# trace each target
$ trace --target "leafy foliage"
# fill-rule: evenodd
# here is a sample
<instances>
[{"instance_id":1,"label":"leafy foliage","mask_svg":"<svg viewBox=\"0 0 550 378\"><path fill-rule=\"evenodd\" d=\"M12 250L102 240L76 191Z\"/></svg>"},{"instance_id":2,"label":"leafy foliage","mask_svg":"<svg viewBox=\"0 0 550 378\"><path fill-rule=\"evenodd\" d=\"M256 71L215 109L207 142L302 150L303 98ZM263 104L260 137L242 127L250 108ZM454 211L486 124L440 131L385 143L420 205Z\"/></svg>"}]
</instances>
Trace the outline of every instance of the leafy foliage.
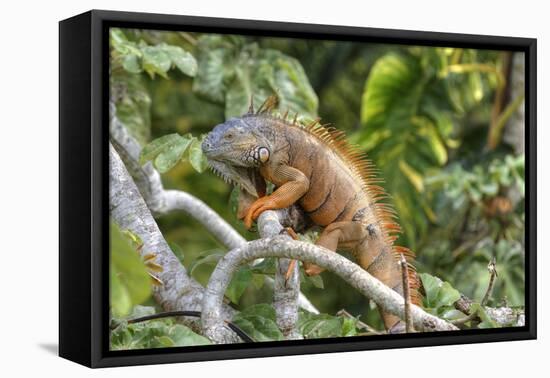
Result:
<instances>
[{"instance_id":1,"label":"leafy foliage","mask_svg":"<svg viewBox=\"0 0 550 378\"><path fill-rule=\"evenodd\" d=\"M306 339L317 338L339 337L354 336L358 334L356 318L347 318L339 316L334 316L326 314L313 314L303 311L300 314L297 326L299 331Z\"/></svg>"},{"instance_id":2,"label":"leafy foliage","mask_svg":"<svg viewBox=\"0 0 550 378\"><path fill-rule=\"evenodd\" d=\"M459 143L455 138L459 124L465 113L465 107L475 107L487 92L491 89L490 82L484 84L479 76L479 72L472 72L469 79L470 85L457 87L451 84L456 78L448 72L453 58L453 50L436 48L412 48L404 52L391 52L378 59L373 66L365 85L362 101L361 120L366 132L357 135L356 140L370 155L383 172L386 183L386 190L391 193L401 220L401 224L404 229L407 243L414 247L417 233L423 234L427 231L429 223L437 221L437 215L433 212L429 199L422 195L425 190L424 175L443 166L448 162L450 152L458 147ZM475 93L477 101L463 99L463 95Z\"/></svg>"},{"instance_id":3,"label":"leafy foliage","mask_svg":"<svg viewBox=\"0 0 550 378\"><path fill-rule=\"evenodd\" d=\"M111 332L111 350L145 349L156 348L162 348L180 346L204 345L211 344L207 338L197 334L187 327L183 325L174 323L174 319L160 319L130 324L124 319L120 319L114 318L111 323L115 325L114 329ZM136 306L133 311L129 319L155 314L155 310L153 307L141 306Z\"/></svg>"},{"instance_id":4,"label":"leafy foliage","mask_svg":"<svg viewBox=\"0 0 550 378\"><path fill-rule=\"evenodd\" d=\"M237 325L256 341L270 341L283 340L283 335L276 323L276 317L274 309L269 304L258 304L247 308L233 318L233 322Z\"/></svg>"},{"instance_id":5,"label":"leafy foliage","mask_svg":"<svg viewBox=\"0 0 550 378\"><path fill-rule=\"evenodd\" d=\"M193 55L178 46L169 45L162 43L152 46L141 40L137 43L129 40L120 29L113 28L110 32L110 42L111 46L114 50L113 55L113 64L119 62L126 71L130 73L137 74L144 71L153 78L157 74L167 79L167 72L172 68L177 68L183 73L189 76L195 76L197 72L197 63Z\"/></svg>"},{"instance_id":6,"label":"leafy foliage","mask_svg":"<svg viewBox=\"0 0 550 378\"><path fill-rule=\"evenodd\" d=\"M198 54L199 68L197 77L193 84L194 91L208 99L215 102L225 104L225 117L239 116L247 112L252 97L257 105L274 92L279 96L279 108L311 117L316 116L318 100L300 63L295 59L276 50L260 48L257 43L247 43L246 39L236 36L206 35L200 38L198 46Z\"/></svg>"},{"instance_id":7,"label":"leafy foliage","mask_svg":"<svg viewBox=\"0 0 550 378\"><path fill-rule=\"evenodd\" d=\"M200 148L204 135L198 138L188 134L181 136L177 134L169 134L154 140L143 148L140 157L140 163L143 164L148 161L152 160L156 169L161 173L165 173L180 162L189 161L191 165L197 172L202 173L207 167L207 161Z\"/></svg>"},{"instance_id":8,"label":"leafy foliage","mask_svg":"<svg viewBox=\"0 0 550 378\"><path fill-rule=\"evenodd\" d=\"M318 338L339 337L354 336L358 334L357 323L357 319L353 318L348 318L326 314L312 314L305 311L300 311L297 326L298 332L305 338ZM282 340L283 336L276 324L276 317L274 309L269 304L259 304L248 307L234 317L233 322L249 335L256 341L271 341Z\"/></svg>"},{"instance_id":9,"label":"leafy foliage","mask_svg":"<svg viewBox=\"0 0 550 378\"><path fill-rule=\"evenodd\" d=\"M427 186L441 193L436 197L436 209L443 219L453 220L440 222L436 237L424 244L422 262L426 264L423 269L441 276L456 284L460 290L478 298L482 296L489 278L485 268L494 256L498 264L499 278L495 283L494 296L512 305L522 305L524 301L524 270L523 241L524 207L522 199L524 195L524 155L513 157L509 155L502 159L490 160L482 164L478 164L467 170L460 164L450 165L445 171L427 178ZM449 254L449 239L456 239L455 246ZM443 239L443 243L436 242Z\"/></svg>"},{"instance_id":10,"label":"leafy foliage","mask_svg":"<svg viewBox=\"0 0 550 378\"><path fill-rule=\"evenodd\" d=\"M425 273L421 273L420 276L425 293L423 307L434 314L450 320L457 317L457 312L454 308L453 304L460 298L460 293L454 288L453 288L449 282L444 282L437 277ZM467 315L460 314L462 317Z\"/></svg>"}]
</instances>

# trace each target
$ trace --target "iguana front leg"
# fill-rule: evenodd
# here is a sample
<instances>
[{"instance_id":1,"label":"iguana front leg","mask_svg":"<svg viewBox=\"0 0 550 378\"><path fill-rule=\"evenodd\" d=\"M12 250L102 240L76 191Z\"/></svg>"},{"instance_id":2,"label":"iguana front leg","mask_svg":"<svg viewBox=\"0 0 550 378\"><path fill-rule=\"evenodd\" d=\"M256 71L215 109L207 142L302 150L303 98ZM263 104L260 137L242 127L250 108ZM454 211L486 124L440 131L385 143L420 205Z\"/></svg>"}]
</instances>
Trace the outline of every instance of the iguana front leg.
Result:
<instances>
[{"instance_id":1,"label":"iguana front leg","mask_svg":"<svg viewBox=\"0 0 550 378\"><path fill-rule=\"evenodd\" d=\"M309 189L309 179L300 171L287 165L279 165L271 171L266 172L269 180L279 187L270 195L258 199L249 208L244 220L244 223L247 229L251 227L254 220L256 220L263 211L287 208L300 199Z\"/></svg>"}]
</instances>

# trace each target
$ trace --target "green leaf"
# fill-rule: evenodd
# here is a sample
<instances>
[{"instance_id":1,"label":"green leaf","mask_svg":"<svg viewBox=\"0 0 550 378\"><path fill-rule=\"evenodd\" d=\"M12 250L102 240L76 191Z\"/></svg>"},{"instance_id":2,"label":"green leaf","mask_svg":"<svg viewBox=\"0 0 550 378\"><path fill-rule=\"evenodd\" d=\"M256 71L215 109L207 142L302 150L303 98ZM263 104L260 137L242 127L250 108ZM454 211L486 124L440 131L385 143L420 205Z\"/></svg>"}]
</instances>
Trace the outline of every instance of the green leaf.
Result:
<instances>
[{"instance_id":1,"label":"green leaf","mask_svg":"<svg viewBox=\"0 0 550 378\"><path fill-rule=\"evenodd\" d=\"M276 272L276 258L268 257L269 258L265 258L259 263L255 264L251 267L251 271L255 273L269 275L274 275Z\"/></svg>"},{"instance_id":2,"label":"green leaf","mask_svg":"<svg viewBox=\"0 0 550 378\"><path fill-rule=\"evenodd\" d=\"M179 261L183 263L185 254L184 253L182 249L178 244L171 242L169 242L169 244L170 248Z\"/></svg>"},{"instance_id":3,"label":"green leaf","mask_svg":"<svg viewBox=\"0 0 550 378\"><path fill-rule=\"evenodd\" d=\"M186 346L203 345L207 345L211 344L210 340L194 332L187 327L180 324L175 324L170 330L169 334L174 343L175 346Z\"/></svg>"},{"instance_id":4,"label":"green leaf","mask_svg":"<svg viewBox=\"0 0 550 378\"><path fill-rule=\"evenodd\" d=\"M470 307L470 311L472 312L476 312L478 316L482 321L478 326L480 328L497 328L500 326L493 319L488 316L484 308L478 303L473 303Z\"/></svg>"},{"instance_id":5,"label":"green leaf","mask_svg":"<svg viewBox=\"0 0 550 378\"><path fill-rule=\"evenodd\" d=\"M110 304L112 311L115 316L124 316L129 313L132 307L132 301L129 292L128 288L122 283L115 269L110 269Z\"/></svg>"},{"instance_id":6,"label":"green leaf","mask_svg":"<svg viewBox=\"0 0 550 378\"><path fill-rule=\"evenodd\" d=\"M382 172L382 176L386 182L384 187L392 196L404 233L402 243L414 249L415 243L425 237L430 224L438 221L429 195L418 195L424 191L424 178L429 174L435 173L448 162L449 156L447 149L457 147L459 143L451 138L454 131L453 119L454 109L445 89L446 78L438 75L438 71L446 66L447 56L431 48L418 47L399 52L390 52L376 60L365 83L361 107L361 122L366 132L358 132L353 140L367 152Z\"/></svg>"},{"instance_id":7,"label":"green leaf","mask_svg":"<svg viewBox=\"0 0 550 378\"><path fill-rule=\"evenodd\" d=\"M197 74L193 82L193 91L206 98L214 102L223 103L225 99L226 91L226 85L224 82L225 76L229 74L233 63L233 57L235 46L231 43L229 38L222 36L207 35L199 39L197 61L198 59L198 69Z\"/></svg>"},{"instance_id":8,"label":"green leaf","mask_svg":"<svg viewBox=\"0 0 550 378\"><path fill-rule=\"evenodd\" d=\"M236 272L233 276L231 281L227 289L225 294L233 303L237 304L240 298L244 292L249 286L252 281L253 276L251 271L249 267L241 266Z\"/></svg>"},{"instance_id":9,"label":"green leaf","mask_svg":"<svg viewBox=\"0 0 550 378\"><path fill-rule=\"evenodd\" d=\"M256 341L266 341L283 340L284 338L282 333L276 325L274 308L267 304L257 304L247 308L233 318L233 322Z\"/></svg>"},{"instance_id":10,"label":"green leaf","mask_svg":"<svg viewBox=\"0 0 550 378\"><path fill-rule=\"evenodd\" d=\"M143 148L140 155L140 164L144 165L144 163L157 157L160 153L177 144L181 142L181 136L176 133L165 135L154 140L145 146Z\"/></svg>"},{"instance_id":11,"label":"green leaf","mask_svg":"<svg viewBox=\"0 0 550 378\"><path fill-rule=\"evenodd\" d=\"M190 139L182 137L177 144L167 148L156 157L154 161L155 168L161 173L164 173L168 171L181 161L183 155L186 150L190 144Z\"/></svg>"},{"instance_id":12,"label":"green leaf","mask_svg":"<svg viewBox=\"0 0 550 378\"><path fill-rule=\"evenodd\" d=\"M460 299L460 294L457 290L452 287L450 283L446 282L443 282L439 289L439 292L437 298L437 307L447 306L451 306L455 302Z\"/></svg>"},{"instance_id":13,"label":"green leaf","mask_svg":"<svg viewBox=\"0 0 550 378\"><path fill-rule=\"evenodd\" d=\"M269 304L261 303L250 306L243 310L240 314L243 316L247 316L254 315L259 316L270 319L274 321L276 320L276 313L273 307Z\"/></svg>"},{"instance_id":14,"label":"green leaf","mask_svg":"<svg viewBox=\"0 0 550 378\"><path fill-rule=\"evenodd\" d=\"M171 347L176 346L175 342L169 337L164 335L162 336L155 337L155 341L160 344L160 347Z\"/></svg>"},{"instance_id":15,"label":"green leaf","mask_svg":"<svg viewBox=\"0 0 550 378\"><path fill-rule=\"evenodd\" d=\"M141 56L141 52L137 45L133 42L129 41L122 30L117 28L110 28L110 44L114 49L116 51L122 55L132 54L137 56Z\"/></svg>"},{"instance_id":16,"label":"green leaf","mask_svg":"<svg viewBox=\"0 0 550 378\"><path fill-rule=\"evenodd\" d=\"M238 66L234 68L235 76L228 88L225 98L225 115L226 119L237 116L240 116L246 112L250 103L253 93L253 89L247 66ZM257 101L257 96L255 96Z\"/></svg>"},{"instance_id":17,"label":"green leaf","mask_svg":"<svg viewBox=\"0 0 550 378\"><path fill-rule=\"evenodd\" d=\"M357 323L358 319L354 318L343 318L342 331L342 336L353 336L357 335Z\"/></svg>"},{"instance_id":18,"label":"green leaf","mask_svg":"<svg viewBox=\"0 0 550 378\"><path fill-rule=\"evenodd\" d=\"M176 46L162 45L163 50L165 51L170 58L173 65L177 67L181 72L187 75L192 77L196 75L198 67L197 62L193 55L186 51L180 47Z\"/></svg>"},{"instance_id":19,"label":"green leaf","mask_svg":"<svg viewBox=\"0 0 550 378\"><path fill-rule=\"evenodd\" d=\"M460 297L460 293L447 282L444 282L437 277L424 273L420 273L420 277L426 294L424 300L425 307L437 309L447 306L452 306Z\"/></svg>"},{"instance_id":20,"label":"green leaf","mask_svg":"<svg viewBox=\"0 0 550 378\"><path fill-rule=\"evenodd\" d=\"M143 55L142 62L143 69L153 78L157 74L167 79L167 72L170 68L172 63L170 57L164 50L163 46L146 46L141 49Z\"/></svg>"},{"instance_id":21,"label":"green leaf","mask_svg":"<svg viewBox=\"0 0 550 378\"><path fill-rule=\"evenodd\" d=\"M463 313L455 308L449 307L440 312L443 319L450 321L457 320L466 317L466 314Z\"/></svg>"},{"instance_id":22,"label":"green leaf","mask_svg":"<svg viewBox=\"0 0 550 378\"><path fill-rule=\"evenodd\" d=\"M196 268L202 265L207 264L214 264L218 262L226 253L209 250L200 254L188 267L190 275L192 275Z\"/></svg>"},{"instance_id":23,"label":"green leaf","mask_svg":"<svg viewBox=\"0 0 550 378\"><path fill-rule=\"evenodd\" d=\"M114 315L120 317L127 315L133 306L141 303L148 299L151 293L151 287L150 278L142 261L137 251L132 246L128 239L123 235L117 225L111 221L110 230L110 302Z\"/></svg>"},{"instance_id":24,"label":"green leaf","mask_svg":"<svg viewBox=\"0 0 550 378\"><path fill-rule=\"evenodd\" d=\"M210 341L204 337L195 333L190 329L183 325L175 323L173 318L165 318L131 324L122 321L111 333L111 350L121 350L151 348L162 348L178 346L184 346L205 345L210 344ZM134 308L131 318L148 315L154 312L154 307L137 306L139 308Z\"/></svg>"},{"instance_id":25,"label":"green leaf","mask_svg":"<svg viewBox=\"0 0 550 378\"><path fill-rule=\"evenodd\" d=\"M199 139L194 139L189 149L189 160L191 164L196 171L200 173L204 172L208 167L208 162L206 157L203 153L201 147L202 142L204 139L204 135Z\"/></svg>"},{"instance_id":26,"label":"green leaf","mask_svg":"<svg viewBox=\"0 0 550 378\"><path fill-rule=\"evenodd\" d=\"M337 317L326 314L313 314L305 312L301 312L299 315L299 319L297 325L299 332L307 339L316 338L339 337L344 336L343 327L344 329L344 319L340 317ZM347 334L351 332L349 329L350 323L348 322L345 327Z\"/></svg>"},{"instance_id":27,"label":"green leaf","mask_svg":"<svg viewBox=\"0 0 550 378\"><path fill-rule=\"evenodd\" d=\"M140 163L142 164L149 160L154 159L155 168L161 173L165 173L177 164L182 159L183 155L192 142L193 138L189 134L182 136L176 133L157 138L144 147L142 150L140 158Z\"/></svg>"},{"instance_id":28,"label":"green leaf","mask_svg":"<svg viewBox=\"0 0 550 378\"><path fill-rule=\"evenodd\" d=\"M315 275L313 276L306 276L306 280L312 284L315 287L320 289L324 289L324 283L321 275Z\"/></svg>"},{"instance_id":29,"label":"green leaf","mask_svg":"<svg viewBox=\"0 0 550 378\"><path fill-rule=\"evenodd\" d=\"M152 315L156 313L155 307L151 306L135 305L137 306L134 306L130 315L129 314L129 319L137 318Z\"/></svg>"},{"instance_id":30,"label":"green leaf","mask_svg":"<svg viewBox=\"0 0 550 378\"><path fill-rule=\"evenodd\" d=\"M265 276L260 274L253 274L252 281L253 284L256 289L261 289L263 286L265 282Z\"/></svg>"},{"instance_id":31,"label":"green leaf","mask_svg":"<svg viewBox=\"0 0 550 378\"><path fill-rule=\"evenodd\" d=\"M131 73L137 74L142 72L142 68L137 55L133 54L128 54L123 58L123 62L122 64L124 69L127 71Z\"/></svg>"},{"instance_id":32,"label":"green leaf","mask_svg":"<svg viewBox=\"0 0 550 378\"><path fill-rule=\"evenodd\" d=\"M121 122L125 125L130 132L141 144L144 144L150 139L151 99L148 91L144 84L143 75L129 75L125 73L115 72L111 76L111 86L112 95L116 102L116 113Z\"/></svg>"}]
</instances>

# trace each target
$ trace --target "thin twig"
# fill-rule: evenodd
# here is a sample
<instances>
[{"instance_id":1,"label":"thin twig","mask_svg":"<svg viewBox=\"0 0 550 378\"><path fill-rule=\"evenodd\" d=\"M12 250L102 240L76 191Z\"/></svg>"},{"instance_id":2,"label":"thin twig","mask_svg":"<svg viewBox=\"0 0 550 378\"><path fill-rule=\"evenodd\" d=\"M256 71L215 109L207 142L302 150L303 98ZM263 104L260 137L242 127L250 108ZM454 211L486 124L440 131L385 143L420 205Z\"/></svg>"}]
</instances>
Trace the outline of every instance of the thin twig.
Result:
<instances>
[{"instance_id":1,"label":"thin twig","mask_svg":"<svg viewBox=\"0 0 550 378\"><path fill-rule=\"evenodd\" d=\"M491 295L494 286L495 278L498 276L496 268L496 260L494 256L489 263L487 267L488 271L489 271L490 277L489 283L483 298L480 303L483 308L487 303ZM474 320L478 317L478 312L479 311L475 310L465 317L452 321L453 325L459 326L463 325L468 322ZM471 303L468 309L469 310Z\"/></svg>"},{"instance_id":2,"label":"thin twig","mask_svg":"<svg viewBox=\"0 0 550 378\"><path fill-rule=\"evenodd\" d=\"M481 306L485 306L487 303L492 293L494 285L495 280L498 275L496 268L496 258L493 256L487 267L488 270L490 274L490 278L488 286L484 296L481 302Z\"/></svg>"},{"instance_id":3,"label":"thin twig","mask_svg":"<svg viewBox=\"0 0 550 378\"><path fill-rule=\"evenodd\" d=\"M403 296L405 302L404 311L405 325L406 333L410 333L414 332L413 323L412 324L411 305L410 290L408 273L407 262L403 254L401 254L400 259L400 263L402 275Z\"/></svg>"}]
</instances>

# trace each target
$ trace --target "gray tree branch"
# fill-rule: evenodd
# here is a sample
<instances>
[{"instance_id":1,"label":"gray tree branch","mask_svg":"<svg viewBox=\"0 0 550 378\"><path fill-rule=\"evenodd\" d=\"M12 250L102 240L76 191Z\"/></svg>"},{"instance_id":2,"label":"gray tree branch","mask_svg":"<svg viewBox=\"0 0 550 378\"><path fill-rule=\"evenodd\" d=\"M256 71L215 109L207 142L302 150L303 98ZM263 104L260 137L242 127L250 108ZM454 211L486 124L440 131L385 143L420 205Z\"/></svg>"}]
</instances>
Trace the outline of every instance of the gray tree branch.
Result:
<instances>
[{"instance_id":1,"label":"gray tree branch","mask_svg":"<svg viewBox=\"0 0 550 378\"><path fill-rule=\"evenodd\" d=\"M110 144L110 212L111 216L121 229L126 229L139 236L144 246L139 250L142 255L153 253L156 255L156 262L164 269L155 275L165 284L154 288L153 294L157 302L167 311L183 310L196 311L201 311L204 288L187 274L186 270L173 253L163 237L149 209L143 199L115 149ZM236 311L223 304L219 309L219 314L222 319L231 319ZM196 331L200 331L200 325L196 318L182 317L178 319ZM234 334L227 337L232 342L238 342L239 338Z\"/></svg>"},{"instance_id":2,"label":"gray tree branch","mask_svg":"<svg viewBox=\"0 0 550 378\"><path fill-rule=\"evenodd\" d=\"M298 339L302 337L297 331L296 326L298 319L298 304L300 292L300 288L299 265L295 263L287 280L287 273L290 267L292 259L281 258L277 260L274 288L273 306L276 314L276 323L286 339ZM261 238L267 238L279 235L285 230L281 224L289 217L287 209L275 211L266 211L261 214L258 220L258 227ZM280 236L292 241L290 236L286 235Z\"/></svg>"},{"instance_id":3,"label":"gray tree branch","mask_svg":"<svg viewBox=\"0 0 550 378\"><path fill-rule=\"evenodd\" d=\"M404 319L404 298L383 284L355 263L338 254L312 244L298 241L290 240L286 237L277 236L250 242L246 245L228 252L219 262L211 276L204 295L203 302L202 322L203 334L216 343L227 343L233 337L232 332L225 327L221 310L223 296L232 276L240 265L258 258L274 257L294 259L311 262L335 273L360 292L372 300L383 310ZM459 330L455 326L441 319L427 313L416 305L411 305L411 316L415 329L422 331L436 331Z\"/></svg>"}]
</instances>

